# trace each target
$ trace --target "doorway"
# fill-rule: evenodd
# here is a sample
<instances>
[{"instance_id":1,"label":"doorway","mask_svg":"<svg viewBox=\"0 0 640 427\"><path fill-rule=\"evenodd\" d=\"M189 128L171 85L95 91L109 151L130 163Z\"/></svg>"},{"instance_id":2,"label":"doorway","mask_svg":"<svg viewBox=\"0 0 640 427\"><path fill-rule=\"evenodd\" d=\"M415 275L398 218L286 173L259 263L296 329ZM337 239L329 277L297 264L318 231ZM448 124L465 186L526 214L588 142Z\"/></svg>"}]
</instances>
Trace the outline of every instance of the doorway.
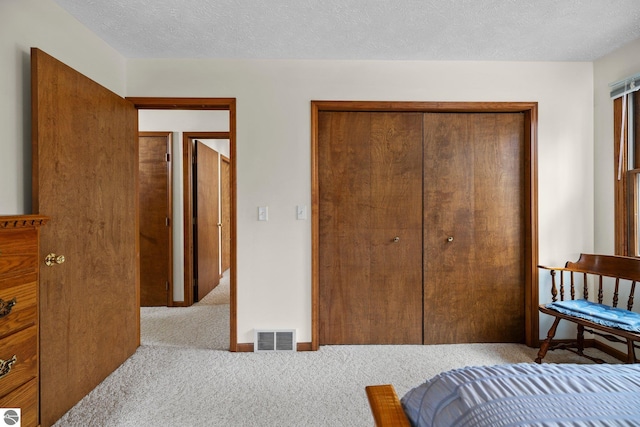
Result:
<instances>
[{"instance_id":1,"label":"doorway","mask_svg":"<svg viewBox=\"0 0 640 427\"><path fill-rule=\"evenodd\" d=\"M325 343L326 335L320 330L330 324L338 324L338 337L346 331L352 334L349 340L358 334L358 330L364 330L366 334L389 334L379 330L388 326L389 321L396 322L396 331L404 331L417 327L426 331L419 341L426 342L440 342L441 337L426 333L430 329L437 329L442 327L438 322L426 317L426 312L430 317L435 310L433 306L429 307L432 288L422 290L423 283L421 279L421 290L413 292L412 298L420 300L425 304L419 325L404 325L405 319L398 319L398 309L387 310L370 317L371 312L376 310L375 304L385 305L399 293L399 304L408 297L403 295L406 280L398 280L398 286L382 287L379 292L372 290L370 294L358 293L363 297L354 308L365 313L365 322L340 319L341 315L350 311L338 312L342 301L349 299L348 293L353 291L351 285L336 288L322 289L323 277L330 276L328 283L350 269L348 265L338 265L329 258L322 255L327 237L323 234L322 221L323 216L331 219L335 223L336 214L326 212L322 206L327 206L320 189L326 179L332 175L326 171L329 166L321 164L321 157L328 154L323 152L323 139L326 135L327 129L337 126L335 137L350 141L358 138L361 132L371 132L363 138L371 145L358 161L354 160L343 165L346 169L357 163L366 165L375 154L380 155L379 167L371 168L365 173L363 189L353 192L354 195L367 188L374 188L372 182L397 166L389 139L396 135L405 135L398 139L403 142L412 139L406 136L412 134L407 129L415 129L413 125L407 127L400 122L413 115L424 116L423 126L429 127L431 136L444 129L450 129L449 124L441 126L431 118L434 112L436 119L441 114L453 114L454 121L465 115L482 117L494 115L489 121L502 116L511 116L521 121L513 126L523 135L519 150L519 168L517 185L519 194L516 199L520 201L518 215L520 222L520 238L508 243L517 245L521 255L521 264L517 269L519 273L518 281L523 287L515 297L520 301L513 304L520 305L520 340L524 340L529 345L535 345L538 336L537 299L537 249L536 186L536 164L535 149L536 141L537 105L533 103L419 103L347 102L313 101L312 107L312 190L313 212L312 235L313 244L312 289L313 324L312 329L312 348L317 349L319 345ZM378 227L373 223L378 211L369 216L369 224L364 224L362 207L372 203L370 199L361 203L351 200L346 201L358 204L351 219L342 224L353 225L359 223L366 229L376 228L387 232L375 242L359 242L367 233L362 236L354 231L340 230L333 230L330 235L334 238L344 232L346 245L351 241L357 248L368 247L372 251L356 258L359 264L363 260L370 261L369 266L377 264L376 259L389 259L388 252L394 247L399 253L404 246L396 242L407 242L407 237L396 233L397 227L393 230L384 230L386 222ZM426 183L421 182L419 190L406 193L413 194L418 191L422 197L417 204L422 208L423 203L430 203L434 200L429 193L435 187L428 187L434 182L443 193L447 191L443 181L437 184L438 179L452 179L451 170L464 171L465 167L459 165L450 168L446 175L442 173L434 173L434 165L424 166L425 172L422 178ZM423 245L432 245L428 247L421 247L418 253L425 251L425 256L419 269L423 275L432 274L435 267L429 263L429 258L452 252L444 246L430 252L442 240L443 244L454 241L455 236L434 237L438 241L429 243L428 239L433 238L433 234L424 233ZM364 287L394 273L386 271L383 266L383 271L365 269L361 277ZM438 155L437 151L447 147L450 143L428 142L426 134L424 139L420 128L419 150L431 148L430 156ZM425 205L424 210L424 221L429 220L428 215L452 216L454 212L442 210L439 204L435 209ZM345 128L340 124L351 120L348 114L361 115L362 122ZM408 184L395 185L394 177L386 177L377 184L392 185L402 190L406 189ZM460 270L466 271L467 279L473 276L465 257L457 257L461 263ZM454 127L459 136L463 136L469 127L466 116L460 125ZM382 194L383 206L397 206L392 192L391 196ZM337 142L335 150L343 149L350 157L355 155L351 147L346 148ZM474 301L469 304L487 304L491 296L485 296ZM397 177L404 178L412 176L411 170L399 171ZM492 152L478 153L484 158L482 162L486 163ZM483 197L492 197L491 188L484 190ZM416 203L411 203L402 211L408 213ZM449 154L442 152L442 162L447 162ZM470 147L458 146L458 150L472 151ZM462 293L457 291L448 297L458 298ZM376 146L375 137L380 137L384 140ZM416 341L415 335L411 335L407 343ZM463 242L468 245L474 243L467 239L467 243L461 234ZM459 266L455 264L446 266L450 270ZM478 224L470 223L469 227L479 228ZM332 304L334 296L338 299L338 304ZM330 116L331 124L327 124L326 115ZM452 337L448 336L443 339L449 343ZM412 157L422 158L422 152ZM372 114L378 114L378 119L371 118ZM411 224L410 218L401 223ZM474 194L472 189L467 191L467 195ZM343 195L343 199L349 199L349 194ZM402 262L406 261L408 257L402 256ZM378 192L380 185L374 186ZM423 166L419 165L421 175ZM397 113L401 114L400 118L396 117ZM440 315L439 320L446 318ZM411 237L412 233L404 233ZM504 250L512 250L509 246ZM468 336L461 340L469 340ZM454 332L453 340L457 339ZM480 136L485 131L479 131ZM328 298L329 303L322 298ZM381 254L376 255L378 249Z\"/></svg>"},{"instance_id":2,"label":"doorway","mask_svg":"<svg viewBox=\"0 0 640 427\"><path fill-rule=\"evenodd\" d=\"M182 144L183 148L184 214L185 222L185 301L192 303L199 300L216 287L223 275L230 271L230 218L231 214L230 191L230 157L223 154L229 154L229 132L184 132Z\"/></svg>"},{"instance_id":3,"label":"doorway","mask_svg":"<svg viewBox=\"0 0 640 427\"><path fill-rule=\"evenodd\" d=\"M236 102L235 98L148 98L128 97L127 99L139 110L209 110L228 111L229 129L228 133L229 147L229 203L230 215L228 228L229 232L229 260L230 314L230 339L229 348L231 352L237 352L236 285L236 270L237 266L236 257L236 189L235 185L236 181ZM192 284L185 283L184 288L185 301L183 305L187 305L186 295L193 292ZM181 226L188 232L191 223L186 215ZM192 183L185 181L182 185L191 187ZM190 194L191 189L184 188L184 194ZM183 162L192 160L185 160L185 153L183 153Z\"/></svg>"}]
</instances>

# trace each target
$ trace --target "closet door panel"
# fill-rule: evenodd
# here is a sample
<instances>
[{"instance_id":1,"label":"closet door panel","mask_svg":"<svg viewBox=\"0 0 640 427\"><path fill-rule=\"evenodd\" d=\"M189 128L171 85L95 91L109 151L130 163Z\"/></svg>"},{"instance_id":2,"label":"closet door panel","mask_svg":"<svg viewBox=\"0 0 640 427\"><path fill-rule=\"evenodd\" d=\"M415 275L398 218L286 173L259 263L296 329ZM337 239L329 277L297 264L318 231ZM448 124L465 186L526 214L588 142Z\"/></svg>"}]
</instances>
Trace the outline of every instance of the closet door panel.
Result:
<instances>
[{"instance_id":1,"label":"closet door panel","mask_svg":"<svg viewBox=\"0 0 640 427\"><path fill-rule=\"evenodd\" d=\"M424 206L424 340L425 344L483 342L522 342L524 338L524 146L524 117L520 113L446 114L428 114L424 115Z\"/></svg>"},{"instance_id":2,"label":"closet door panel","mask_svg":"<svg viewBox=\"0 0 640 427\"><path fill-rule=\"evenodd\" d=\"M372 183L371 201L372 211L372 273L370 290L371 310L371 342L379 344L418 344L422 342L422 305L419 300L422 294L422 191L422 118L420 113L372 113L370 142L372 163L371 171Z\"/></svg>"},{"instance_id":3,"label":"closet door panel","mask_svg":"<svg viewBox=\"0 0 640 427\"><path fill-rule=\"evenodd\" d=\"M371 187L370 176L371 160L368 149L368 141L371 115L355 113L327 113L320 113L319 150L320 176L320 233L319 244L320 282L320 344L367 344L369 337L369 325L370 305L366 290L370 285L371 267L370 205Z\"/></svg>"},{"instance_id":4,"label":"closet door panel","mask_svg":"<svg viewBox=\"0 0 640 427\"><path fill-rule=\"evenodd\" d=\"M387 344L418 343L422 342L422 270L421 257L422 119L420 114L351 112L322 112L319 117L320 255L320 344Z\"/></svg>"}]
</instances>

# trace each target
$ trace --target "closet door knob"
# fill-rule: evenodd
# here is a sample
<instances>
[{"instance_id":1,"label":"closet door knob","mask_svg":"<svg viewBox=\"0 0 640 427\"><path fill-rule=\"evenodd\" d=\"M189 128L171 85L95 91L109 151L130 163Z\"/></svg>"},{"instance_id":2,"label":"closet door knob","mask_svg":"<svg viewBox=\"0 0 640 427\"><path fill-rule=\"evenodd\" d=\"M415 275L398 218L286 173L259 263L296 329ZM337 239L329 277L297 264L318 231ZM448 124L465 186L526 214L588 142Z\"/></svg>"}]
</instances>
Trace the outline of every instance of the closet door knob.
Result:
<instances>
[{"instance_id":1,"label":"closet door knob","mask_svg":"<svg viewBox=\"0 0 640 427\"><path fill-rule=\"evenodd\" d=\"M65 262L65 258L64 255L57 255L54 253L49 253L45 258L45 265L50 267L56 264L61 264Z\"/></svg>"},{"instance_id":2,"label":"closet door knob","mask_svg":"<svg viewBox=\"0 0 640 427\"><path fill-rule=\"evenodd\" d=\"M397 236L395 237L394 237L393 241L394 243L398 243L400 240L401 239Z\"/></svg>"},{"instance_id":3,"label":"closet door knob","mask_svg":"<svg viewBox=\"0 0 640 427\"><path fill-rule=\"evenodd\" d=\"M455 239L451 236L450 236L447 238L447 242L451 242Z\"/></svg>"}]
</instances>

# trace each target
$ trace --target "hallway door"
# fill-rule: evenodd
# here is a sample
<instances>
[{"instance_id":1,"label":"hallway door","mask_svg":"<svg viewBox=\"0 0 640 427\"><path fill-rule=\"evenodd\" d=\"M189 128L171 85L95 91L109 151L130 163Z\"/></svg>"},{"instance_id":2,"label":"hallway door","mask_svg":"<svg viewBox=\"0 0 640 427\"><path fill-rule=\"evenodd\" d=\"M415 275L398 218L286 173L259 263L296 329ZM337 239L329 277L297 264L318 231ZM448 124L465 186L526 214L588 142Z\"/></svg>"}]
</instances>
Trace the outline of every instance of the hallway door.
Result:
<instances>
[{"instance_id":1,"label":"hallway door","mask_svg":"<svg viewBox=\"0 0 640 427\"><path fill-rule=\"evenodd\" d=\"M230 159L224 156L221 156L220 169L220 205L221 218L220 222L221 226L221 275L231 267L231 226L231 202L230 179Z\"/></svg>"},{"instance_id":2,"label":"hallway door","mask_svg":"<svg viewBox=\"0 0 640 427\"><path fill-rule=\"evenodd\" d=\"M141 306L171 306L173 247L172 233L173 229L171 171L171 132L139 132L139 177L140 213L140 270Z\"/></svg>"},{"instance_id":3,"label":"hallway door","mask_svg":"<svg viewBox=\"0 0 640 427\"><path fill-rule=\"evenodd\" d=\"M195 249L194 270L195 279L194 294L194 300L199 301L218 285L220 281L219 256L219 235L220 231L219 222L219 153L197 140L195 144L194 185L194 210L196 217L194 224L194 245Z\"/></svg>"}]
</instances>

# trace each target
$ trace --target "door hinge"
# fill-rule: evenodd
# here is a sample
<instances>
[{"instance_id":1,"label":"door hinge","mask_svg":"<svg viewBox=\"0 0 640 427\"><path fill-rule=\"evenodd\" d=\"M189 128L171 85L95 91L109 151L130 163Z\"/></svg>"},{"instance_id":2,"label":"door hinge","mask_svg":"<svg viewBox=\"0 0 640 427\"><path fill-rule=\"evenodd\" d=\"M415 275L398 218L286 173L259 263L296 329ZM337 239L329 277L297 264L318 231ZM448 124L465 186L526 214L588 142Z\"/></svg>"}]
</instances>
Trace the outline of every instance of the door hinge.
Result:
<instances>
[{"instance_id":1,"label":"door hinge","mask_svg":"<svg viewBox=\"0 0 640 427\"><path fill-rule=\"evenodd\" d=\"M169 281L166 281L166 291L169 291Z\"/></svg>"},{"instance_id":2,"label":"door hinge","mask_svg":"<svg viewBox=\"0 0 640 427\"><path fill-rule=\"evenodd\" d=\"M165 223L168 228L170 225L170 218L168 217L165 218Z\"/></svg>"},{"instance_id":3,"label":"door hinge","mask_svg":"<svg viewBox=\"0 0 640 427\"><path fill-rule=\"evenodd\" d=\"M166 153L166 162L170 162L171 160L171 155L170 153Z\"/></svg>"},{"instance_id":4,"label":"door hinge","mask_svg":"<svg viewBox=\"0 0 640 427\"><path fill-rule=\"evenodd\" d=\"M195 164L197 163L197 157L194 153L192 160L192 163Z\"/></svg>"}]
</instances>

